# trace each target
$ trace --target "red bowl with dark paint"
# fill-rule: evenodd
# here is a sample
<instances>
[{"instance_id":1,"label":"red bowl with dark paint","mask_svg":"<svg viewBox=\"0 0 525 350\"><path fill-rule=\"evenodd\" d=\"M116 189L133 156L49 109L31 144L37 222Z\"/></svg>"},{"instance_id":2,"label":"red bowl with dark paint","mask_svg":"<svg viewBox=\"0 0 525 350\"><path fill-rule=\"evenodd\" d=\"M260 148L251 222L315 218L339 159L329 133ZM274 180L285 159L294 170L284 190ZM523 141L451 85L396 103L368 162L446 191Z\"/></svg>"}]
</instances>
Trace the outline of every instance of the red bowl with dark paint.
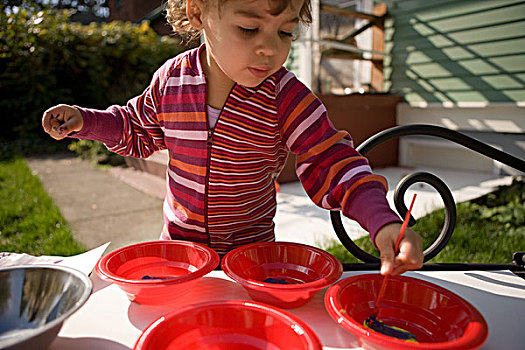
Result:
<instances>
[{"instance_id":1,"label":"red bowl with dark paint","mask_svg":"<svg viewBox=\"0 0 525 350\"><path fill-rule=\"evenodd\" d=\"M264 242L250 244L234 249L226 254L222 262L222 268L225 274L245 288L253 300L259 301L283 308L295 308L305 304L320 290L337 281L342 274L342 264L332 255L320 249L308 245L288 242Z\"/></svg>"},{"instance_id":2,"label":"red bowl with dark paint","mask_svg":"<svg viewBox=\"0 0 525 350\"><path fill-rule=\"evenodd\" d=\"M189 291L194 284L202 277L217 267L219 263L219 255L210 248L193 242L172 240L160 240L132 244L112 251L100 259L95 268L96 273L101 279L118 285L127 295L130 300L142 304L164 304L175 300Z\"/></svg>"},{"instance_id":3,"label":"red bowl with dark paint","mask_svg":"<svg viewBox=\"0 0 525 350\"><path fill-rule=\"evenodd\" d=\"M404 276L393 276L389 279L384 296L379 309L378 319L382 320L385 324L401 328L415 335L418 343L408 342L382 334L364 327L363 322L372 315L376 300L383 278L380 274L362 274L343 279L331 286L325 294L325 307L332 318L348 331L355 334L364 349L441 349L445 350L462 349L477 349L486 341L488 334L488 327L486 321L477 309L468 302L456 294L438 285L415 278Z\"/></svg>"},{"instance_id":4,"label":"red bowl with dark paint","mask_svg":"<svg viewBox=\"0 0 525 350\"><path fill-rule=\"evenodd\" d=\"M134 350L155 350L159 349L174 350L257 350L268 349L321 350L322 346L315 333L302 321L293 315L270 305L250 301L232 300L226 300L201 303L189 306L173 312L159 318L146 328L135 344Z\"/></svg>"}]
</instances>

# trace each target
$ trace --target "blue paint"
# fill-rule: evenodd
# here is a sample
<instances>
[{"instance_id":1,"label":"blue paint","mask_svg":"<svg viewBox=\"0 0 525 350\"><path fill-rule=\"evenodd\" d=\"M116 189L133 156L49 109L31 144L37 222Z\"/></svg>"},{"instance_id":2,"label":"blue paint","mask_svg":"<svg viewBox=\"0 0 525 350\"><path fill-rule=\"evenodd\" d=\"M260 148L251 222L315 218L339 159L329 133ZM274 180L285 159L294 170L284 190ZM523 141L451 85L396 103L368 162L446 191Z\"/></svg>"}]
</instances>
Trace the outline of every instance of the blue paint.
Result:
<instances>
[{"instance_id":1,"label":"blue paint","mask_svg":"<svg viewBox=\"0 0 525 350\"><path fill-rule=\"evenodd\" d=\"M164 280L169 278L167 277L154 277L146 275L141 278L143 280Z\"/></svg>"},{"instance_id":2,"label":"blue paint","mask_svg":"<svg viewBox=\"0 0 525 350\"><path fill-rule=\"evenodd\" d=\"M281 284L289 284L286 280L277 278L268 278L262 281L268 283Z\"/></svg>"},{"instance_id":3,"label":"blue paint","mask_svg":"<svg viewBox=\"0 0 525 350\"><path fill-rule=\"evenodd\" d=\"M375 315L372 315L363 322L364 326L377 332L382 334L402 340L410 342L417 342L416 336L413 334L407 331L397 327L390 326L386 324L379 320L377 320Z\"/></svg>"}]
</instances>

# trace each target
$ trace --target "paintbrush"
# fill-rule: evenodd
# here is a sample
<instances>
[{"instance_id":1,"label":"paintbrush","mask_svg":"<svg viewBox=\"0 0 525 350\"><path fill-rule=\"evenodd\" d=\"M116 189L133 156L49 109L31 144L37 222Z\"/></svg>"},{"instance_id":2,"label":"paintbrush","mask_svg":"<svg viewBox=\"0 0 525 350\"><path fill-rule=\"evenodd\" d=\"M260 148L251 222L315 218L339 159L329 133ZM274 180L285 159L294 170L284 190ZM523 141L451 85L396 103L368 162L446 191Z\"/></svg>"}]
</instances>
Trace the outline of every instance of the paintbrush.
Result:
<instances>
[{"instance_id":1,"label":"paintbrush","mask_svg":"<svg viewBox=\"0 0 525 350\"><path fill-rule=\"evenodd\" d=\"M410 339L413 337L410 333L403 330L386 325L378 320L378 316L381 302L384 296L388 282L390 278L390 273L389 275L384 276L380 290L377 297L372 315L364 321L364 325L379 332L401 339ZM412 201L403 221L400 232L395 244L394 251L395 257L399 252L399 245L404 236L404 233L408 225L411 213L417 194L414 194Z\"/></svg>"}]
</instances>

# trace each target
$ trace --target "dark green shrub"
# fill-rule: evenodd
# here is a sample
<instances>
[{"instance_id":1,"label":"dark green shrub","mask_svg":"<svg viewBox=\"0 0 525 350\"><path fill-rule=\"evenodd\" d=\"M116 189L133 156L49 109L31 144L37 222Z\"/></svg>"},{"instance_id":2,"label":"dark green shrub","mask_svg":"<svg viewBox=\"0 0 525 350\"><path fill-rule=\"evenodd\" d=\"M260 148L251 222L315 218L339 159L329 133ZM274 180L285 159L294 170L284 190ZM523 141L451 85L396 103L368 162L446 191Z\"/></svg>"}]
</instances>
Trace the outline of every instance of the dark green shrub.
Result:
<instances>
[{"instance_id":1,"label":"dark green shrub","mask_svg":"<svg viewBox=\"0 0 525 350\"><path fill-rule=\"evenodd\" d=\"M112 104L123 104L130 98L140 93L148 84L154 71L167 59L184 50L174 38L157 36L146 21L139 25L120 22L84 25L67 21L71 12L43 10L32 13L24 11L13 14L0 13L0 97L0 108L3 126L0 130L0 151L4 152L25 150L32 152L43 149L38 144L51 140L41 129L41 114L48 108L59 103L73 104L102 109Z\"/></svg>"},{"instance_id":2,"label":"dark green shrub","mask_svg":"<svg viewBox=\"0 0 525 350\"><path fill-rule=\"evenodd\" d=\"M89 161L100 165L121 166L125 164L125 158L116 153L110 152L103 143L95 141L89 140L80 140L72 142L68 145L68 149L76 154L80 157Z\"/></svg>"}]
</instances>

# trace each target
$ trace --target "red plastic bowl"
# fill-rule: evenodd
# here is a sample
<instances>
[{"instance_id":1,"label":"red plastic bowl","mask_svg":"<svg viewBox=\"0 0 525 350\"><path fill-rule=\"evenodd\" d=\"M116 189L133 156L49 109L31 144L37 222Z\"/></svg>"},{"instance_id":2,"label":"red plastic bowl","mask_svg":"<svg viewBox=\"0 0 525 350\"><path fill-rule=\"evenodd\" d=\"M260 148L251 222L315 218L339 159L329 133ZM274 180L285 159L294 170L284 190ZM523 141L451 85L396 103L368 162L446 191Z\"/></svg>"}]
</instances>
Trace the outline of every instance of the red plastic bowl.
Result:
<instances>
[{"instance_id":1,"label":"red plastic bowl","mask_svg":"<svg viewBox=\"0 0 525 350\"><path fill-rule=\"evenodd\" d=\"M294 308L305 304L320 290L335 282L342 274L342 264L332 255L320 249L299 243L277 242L263 242L250 244L234 249L226 254L222 262L222 268L225 274L243 286L247 291L252 299L274 305L283 308ZM269 278L286 284L266 282Z\"/></svg>"},{"instance_id":2,"label":"red plastic bowl","mask_svg":"<svg viewBox=\"0 0 525 350\"><path fill-rule=\"evenodd\" d=\"M135 344L134 350L155 350L159 349L176 350L237 350L276 349L313 350L322 349L322 345L313 331L303 322L295 316L271 306L259 303L238 300L208 302L189 306L161 317L155 321L144 331Z\"/></svg>"},{"instance_id":3,"label":"red plastic bowl","mask_svg":"<svg viewBox=\"0 0 525 350\"><path fill-rule=\"evenodd\" d=\"M102 279L117 285L125 292L130 300L143 304L163 304L175 300L188 291L198 279L210 272L219 265L219 256L214 250L196 243L184 241L160 241L154 241L137 243L114 250L100 259L95 268L97 275Z\"/></svg>"},{"instance_id":4,"label":"red plastic bowl","mask_svg":"<svg viewBox=\"0 0 525 350\"><path fill-rule=\"evenodd\" d=\"M330 316L344 328L356 336L365 349L475 349L480 347L485 341L488 335L488 327L483 317L471 304L452 292L434 284L414 278L403 276L392 276L388 282L387 288L381 305L378 318L386 324L404 329L415 335L418 343L406 342L368 329L363 326L363 322L372 314L383 277L378 274L364 274L343 279L330 287L325 295L325 306Z\"/></svg>"}]
</instances>

